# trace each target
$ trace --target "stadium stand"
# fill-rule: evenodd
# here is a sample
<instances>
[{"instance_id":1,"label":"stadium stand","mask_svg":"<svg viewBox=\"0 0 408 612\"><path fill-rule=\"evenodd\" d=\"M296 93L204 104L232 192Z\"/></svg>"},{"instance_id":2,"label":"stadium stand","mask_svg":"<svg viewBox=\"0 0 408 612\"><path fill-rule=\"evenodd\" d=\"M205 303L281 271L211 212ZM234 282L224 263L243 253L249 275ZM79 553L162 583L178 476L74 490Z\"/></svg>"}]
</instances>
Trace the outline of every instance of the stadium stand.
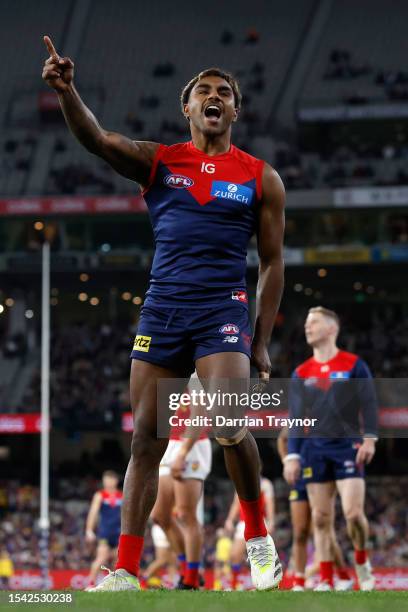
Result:
<instances>
[{"instance_id":1,"label":"stadium stand","mask_svg":"<svg viewBox=\"0 0 408 612\"><path fill-rule=\"evenodd\" d=\"M397 73L401 68L401 52L407 45L403 17L406 11L406 3L402 0L393 1L392 8L383 0L362 0L357 3L352 0L332 2L330 14L315 52L315 56L300 95L300 103L343 101L352 97L366 100L387 99L387 88L378 79L380 72Z\"/></svg>"}]
</instances>

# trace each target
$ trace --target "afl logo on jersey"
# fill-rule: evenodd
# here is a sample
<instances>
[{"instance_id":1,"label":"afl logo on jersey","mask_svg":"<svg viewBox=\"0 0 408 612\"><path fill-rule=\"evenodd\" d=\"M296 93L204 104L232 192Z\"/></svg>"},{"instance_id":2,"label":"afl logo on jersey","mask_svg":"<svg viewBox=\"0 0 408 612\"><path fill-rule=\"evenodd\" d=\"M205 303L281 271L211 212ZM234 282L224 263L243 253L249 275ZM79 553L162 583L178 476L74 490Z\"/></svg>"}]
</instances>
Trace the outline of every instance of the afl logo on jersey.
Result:
<instances>
[{"instance_id":1,"label":"afl logo on jersey","mask_svg":"<svg viewBox=\"0 0 408 612\"><path fill-rule=\"evenodd\" d=\"M230 323L223 325L219 330L221 334L231 335L238 334L240 330L239 331L239 327L234 324Z\"/></svg>"},{"instance_id":2,"label":"afl logo on jersey","mask_svg":"<svg viewBox=\"0 0 408 612\"><path fill-rule=\"evenodd\" d=\"M183 175L175 174L168 174L164 179L164 183L168 186L172 188L179 189L183 189L188 188L194 185L194 181L190 178Z\"/></svg>"}]
</instances>

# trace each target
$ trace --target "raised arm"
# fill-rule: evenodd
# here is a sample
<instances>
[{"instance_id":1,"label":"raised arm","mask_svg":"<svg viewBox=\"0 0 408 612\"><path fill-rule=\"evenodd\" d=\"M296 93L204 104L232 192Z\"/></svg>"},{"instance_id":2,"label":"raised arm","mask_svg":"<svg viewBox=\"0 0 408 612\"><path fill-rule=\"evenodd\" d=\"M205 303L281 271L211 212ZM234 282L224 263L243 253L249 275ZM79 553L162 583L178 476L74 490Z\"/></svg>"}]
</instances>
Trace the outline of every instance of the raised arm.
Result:
<instances>
[{"instance_id":1,"label":"raised arm","mask_svg":"<svg viewBox=\"0 0 408 612\"><path fill-rule=\"evenodd\" d=\"M74 63L70 58L59 56L49 36L44 36L44 41L50 56L45 62L42 77L49 86L56 91L66 122L72 133L87 150L103 159L108 163L119 173L127 178L134 180L144 187L147 185L154 156L159 144L151 142L134 141L120 134L103 129L91 111L83 102L74 85Z\"/></svg>"},{"instance_id":2,"label":"raised arm","mask_svg":"<svg viewBox=\"0 0 408 612\"><path fill-rule=\"evenodd\" d=\"M259 256L260 260L256 304L256 315L254 336L252 346L252 363L259 371L261 378L268 378L271 366L268 351L268 347L273 327L283 291L284 277L283 244L285 191L280 177L269 165L265 164L262 181L263 195L258 214L258 228L257 235Z\"/></svg>"}]
</instances>

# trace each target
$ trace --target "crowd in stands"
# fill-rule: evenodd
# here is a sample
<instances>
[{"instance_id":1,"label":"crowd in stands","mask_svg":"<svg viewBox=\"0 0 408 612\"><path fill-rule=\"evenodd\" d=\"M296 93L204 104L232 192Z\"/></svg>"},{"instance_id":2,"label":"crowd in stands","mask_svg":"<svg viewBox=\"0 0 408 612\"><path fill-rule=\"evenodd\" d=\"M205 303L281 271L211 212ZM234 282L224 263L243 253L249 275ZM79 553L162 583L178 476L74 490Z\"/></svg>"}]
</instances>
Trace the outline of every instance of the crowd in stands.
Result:
<instances>
[{"instance_id":1,"label":"crowd in stands","mask_svg":"<svg viewBox=\"0 0 408 612\"><path fill-rule=\"evenodd\" d=\"M56 481L52 494L50 514L50 566L54 569L87 569L93 558L94 546L85 543L85 522L91 498L98 484L94 477L78 477L69 479L61 478ZM406 512L405 491L408 484L408 477L395 478L390 476L382 477L368 477L366 509L370 525L370 554L374 566L406 566L408 559L408 517ZM38 521L40 496L38 487L16 481L1 481L0 486L0 546L6 546L16 568L26 570L39 568L39 536ZM204 567L213 567L216 540L216 529L224 524L232 493L231 484L211 476L206 486L205 505L205 536ZM274 481L276 494L276 530L274 536L282 560L286 567L289 563L292 534L287 497L289 488L280 478ZM338 508L336 530L340 543L350 566L353 562L353 556L344 521ZM152 560L153 550L151 538L147 535L142 568Z\"/></svg>"},{"instance_id":2,"label":"crowd in stands","mask_svg":"<svg viewBox=\"0 0 408 612\"><path fill-rule=\"evenodd\" d=\"M346 49L333 49L329 55L326 68L323 75L323 79L328 80L352 80L364 77L370 76L374 84L381 88L380 92L390 100L399 101L408 99L408 72L401 70L384 70L371 65L365 61L361 61L353 56L353 53ZM364 95L353 94L353 96L346 101L353 103L365 103L369 102L369 98Z\"/></svg>"},{"instance_id":3,"label":"crowd in stands","mask_svg":"<svg viewBox=\"0 0 408 612\"><path fill-rule=\"evenodd\" d=\"M368 186L401 186L408 185L408 172L406 168L408 157L408 147L403 130L391 141L383 145L370 144L356 137L352 143L335 147L330 151L323 153L304 151L293 141L283 142L270 137L270 143L275 152L269 161L279 173L287 190ZM70 163L50 170L46 191L50 194L76 194L91 193L108 195L114 193L115 189L110 170L102 162L97 170L86 163ZM187 138L186 125L181 121L163 120L156 135L148 138L169 144ZM255 130L253 136L235 139L236 145L256 156L255 137L261 124L258 112L244 106L242 112L242 119ZM144 122L133 111L125 118L129 131L128 135L138 138L144 127ZM253 80L253 88L262 88L262 76Z\"/></svg>"},{"instance_id":4,"label":"crowd in stands","mask_svg":"<svg viewBox=\"0 0 408 612\"><path fill-rule=\"evenodd\" d=\"M392 142L381 145L370 144L354 136L353 141L346 145L337 146L324 153L302 152L298 145L285 142L277 142L275 157L273 161L274 166L280 174L287 189L334 188L365 186L402 186L408 184L408 173L406 167L408 156L408 144L405 140L405 135L402 129Z\"/></svg>"},{"instance_id":5,"label":"crowd in stands","mask_svg":"<svg viewBox=\"0 0 408 612\"><path fill-rule=\"evenodd\" d=\"M52 335L51 372L51 414L55 426L70 432L81 430L121 430L121 413L129 410L128 382L130 349L136 330L136 324L92 325L78 323L55 328ZM408 367L408 323L398 306L356 309L354 305L342 314L342 326L339 344L346 350L358 353L369 365L375 377L404 378ZM304 338L304 311L301 316L294 313L280 314L277 320L270 349L274 377L290 377L292 370L311 354ZM18 411L37 411L40 406L40 371L36 370L33 379L27 388Z\"/></svg>"},{"instance_id":6,"label":"crowd in stands","mask_svg":"<svg viewBox=\"0 0 408 612\"><path fill-rule=\"evenodd\" d=\"M54 331L51 341L52 348L50 390L51 388L51 414L55 424L69 431L102 429L121 430L121 411L129 409L128 391L129 355L136 329L132 326L104 324L100 326L90 326L86 324L73 324ZM38 409L40 402L40 371L37 370L31 385L24 396L21 409L31 411Z\"/></svg>"}]
</instances>

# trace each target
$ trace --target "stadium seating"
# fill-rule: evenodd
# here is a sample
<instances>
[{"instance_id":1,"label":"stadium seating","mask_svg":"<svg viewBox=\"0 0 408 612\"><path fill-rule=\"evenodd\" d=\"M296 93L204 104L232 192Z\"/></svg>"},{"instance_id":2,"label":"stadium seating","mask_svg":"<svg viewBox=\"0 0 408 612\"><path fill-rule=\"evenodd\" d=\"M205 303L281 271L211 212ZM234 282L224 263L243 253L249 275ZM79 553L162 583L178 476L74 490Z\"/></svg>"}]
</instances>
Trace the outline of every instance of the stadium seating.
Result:
<instances>
[{"instance_id":1,"label":"stadium seating","mask_svg":"<svg viewBox=\"0 0 408 612\"><path fill-rule=\"evenodd\" d=\"M368 99L382 99L386 97L384 88L375 84L375 75L382 70L395 70L401 67L401 55L407 48L405 17L407 6L405 0L395 0L391 5L384 0L360 0L356 3L352 0L337 0L332 3L330 15L321 37L300 96L300 103L320 103L340 101L349 96L357 94ZM347 63L355 72L362 71L361 76L330 78L323 78L328 69L330 56L334 50L344 51L351 56ZM361 70L365 66L369 67L368 71Z\"/></svg>"}]
</instances>

